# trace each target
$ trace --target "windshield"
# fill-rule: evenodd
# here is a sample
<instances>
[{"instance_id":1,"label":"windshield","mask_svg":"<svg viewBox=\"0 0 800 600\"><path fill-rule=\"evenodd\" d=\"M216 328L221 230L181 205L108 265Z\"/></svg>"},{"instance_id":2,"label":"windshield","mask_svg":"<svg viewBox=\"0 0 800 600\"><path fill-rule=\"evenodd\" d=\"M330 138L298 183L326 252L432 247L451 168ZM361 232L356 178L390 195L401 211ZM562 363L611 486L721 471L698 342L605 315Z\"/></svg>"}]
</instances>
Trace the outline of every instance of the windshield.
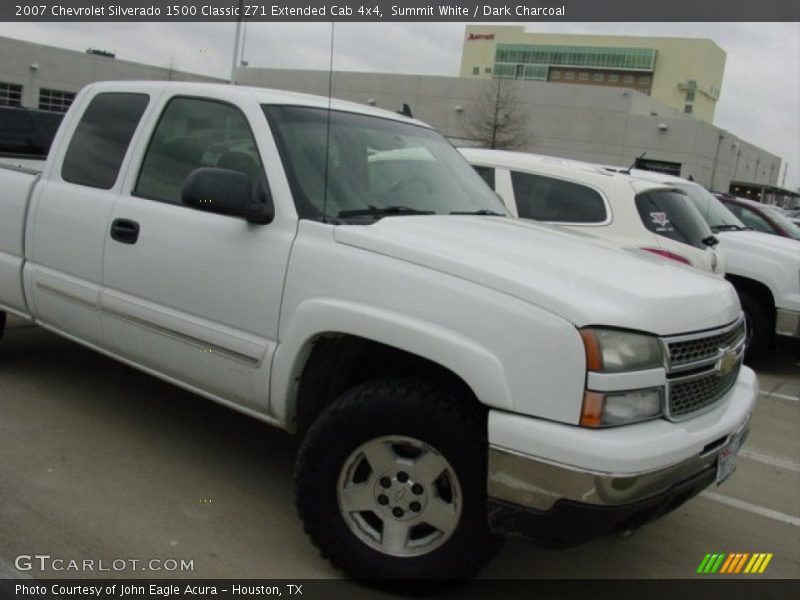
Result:
<instances>
[{"instance_id":1,"label":"windshield","mask_svg":"<svg viewBox=\"0 0 800 600\"><path fill-rule=\"evenodd\" d=\"M277 144L289 181L300 218L337 222L352 220L372 222L378 218L395 215L471 213L508 215L507 211L499 199L453 147L438 133L430 129L389 119L309 107L268 105L263 107Z\"/></svg>"},{"instance_id":2,"label":"windshield","mask_svg":"<svg viewBox=\"0 0 800 600\"><path fill-rule=\"evenodd\" d=\"M774 221L786 232L793 238L800 240L800 228L787 217L785 212L776 207L770 206L763 206L763 210L768 213L770 217Z\"/></svg>"},{"instance_id":3,"label":"windshield","mask_svg":"<svg viewBox=\"0 0 800 600\"><path fill-rule=\"evenodd\" d=\"M713 231L746 229L743 223L715 197L699 185L688 182L685 183L681 182L673 183L669 183L679 189L685 192L694 203Z\"/></svg>"}]
</instances>

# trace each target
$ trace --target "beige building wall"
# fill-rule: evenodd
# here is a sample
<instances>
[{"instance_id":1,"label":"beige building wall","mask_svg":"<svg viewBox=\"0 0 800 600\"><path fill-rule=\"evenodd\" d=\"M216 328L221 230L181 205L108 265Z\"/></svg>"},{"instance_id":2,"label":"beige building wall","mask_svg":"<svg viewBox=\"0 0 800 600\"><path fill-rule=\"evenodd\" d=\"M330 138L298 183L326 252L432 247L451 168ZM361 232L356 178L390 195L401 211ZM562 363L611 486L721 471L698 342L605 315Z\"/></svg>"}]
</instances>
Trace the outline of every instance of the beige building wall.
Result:
<instances>
[{"instance_id":1,"label":"beige building wall","mask_svg":"<svg viewBox=\"0 0 800 600\"><path fill-rule=\"evenodd\" d=\"M692 116L712 124L723 78L726 53L710 39L655 37L556 34L545 34L526 32L524 26L467 25L465 32L460 71L460 77L492 78L496 44L543 44L573 46L590 46L632 48L648 48L657 50L651 95L658 100L682 111L687 104L692 106ZM687 93L694 91L694 99L687 101ZM695 82L695 89L690 85L691 80ZM479 73L474 72L476 66Z\"/></svg>"}]
</instances>

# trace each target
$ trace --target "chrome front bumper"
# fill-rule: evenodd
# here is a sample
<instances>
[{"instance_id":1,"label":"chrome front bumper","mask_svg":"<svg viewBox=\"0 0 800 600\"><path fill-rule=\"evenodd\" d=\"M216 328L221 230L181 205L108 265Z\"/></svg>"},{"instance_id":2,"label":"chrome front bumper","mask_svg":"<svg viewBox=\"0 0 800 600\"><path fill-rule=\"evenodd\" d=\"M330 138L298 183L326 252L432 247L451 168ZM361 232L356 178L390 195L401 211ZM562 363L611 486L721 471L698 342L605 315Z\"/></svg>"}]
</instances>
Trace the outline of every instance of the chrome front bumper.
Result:
<instances>
[{"instance_id":1,"label":"chrome front bumper","mask_svg":"<svg viewBox=\"0 0 800 600\"><path fill-rule=\"evenodd\" d=\"M776 325L775 330L778 335L793 337L800 337L800 312L778 308L776 311Z\"/></svg>"},{"instance_id":2,"label":"chrome front bumper","mask_svg":"<svg viewBox=\"0 0 800 600\"><path fill-rule=\"evenodd\" d=\"M664 493L677 484L715 467L720 452L734 436L739 436L742 441L747 434L747 420L737 432L714 441L707 446L703 453L678 464L657 470L635 474L618 475L581 470L551 463L496 447L490 447L488 470L488 497L522 507L543 511L550 510L557 501L566 500L597 506L614 506L630 504Z\"/></svg>"}]
</instances>

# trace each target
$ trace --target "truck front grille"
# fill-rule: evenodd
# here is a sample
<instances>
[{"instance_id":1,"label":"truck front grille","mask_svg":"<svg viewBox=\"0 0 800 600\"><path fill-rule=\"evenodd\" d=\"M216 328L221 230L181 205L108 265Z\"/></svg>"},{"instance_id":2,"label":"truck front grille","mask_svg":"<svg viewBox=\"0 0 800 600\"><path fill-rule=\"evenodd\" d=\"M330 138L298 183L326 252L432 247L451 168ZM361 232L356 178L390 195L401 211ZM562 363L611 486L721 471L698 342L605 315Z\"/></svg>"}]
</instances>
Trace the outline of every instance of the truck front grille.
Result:
<instances>
[{"instance_id":1,"label":"truck front grille","mask_svg":"<svg viewBox=\"0 0 800 600\"><path fill-rule=\"evenodd\" d=\"M722 375L715 371L698 378L677 382L669 385L669 415L674 419L680 419L713 405L723 397L733 386L738 376L740 368L740 362L726 375Z\"/></svg>"},{"instance_id":2,"label":"truck front grille","mask_svg":"<svg viewBox=\"0 0 800 600\"><path fill-rule=\"evenodd\" d=\"M670 366L673 368L716 357L719 352L720 348L733 348L745 337L745 325L743 319L727 331L708 336L671 342L668 345Z\"/></svg>"},{"instance_id":3,"label":"truck front grille","mask_svg":"<svg viewBox=\"0 0 800 600\"><path fill-rule=\"evenodd\" d=\"M735 384L740 370L745 346L746 332L744 320L740 318L737 322L717 330L667 338L662 341L669 357L667 365L667 397L666 416L671 420L682 420L711 408L725 396Z\"/></svg>"}]
</instances>

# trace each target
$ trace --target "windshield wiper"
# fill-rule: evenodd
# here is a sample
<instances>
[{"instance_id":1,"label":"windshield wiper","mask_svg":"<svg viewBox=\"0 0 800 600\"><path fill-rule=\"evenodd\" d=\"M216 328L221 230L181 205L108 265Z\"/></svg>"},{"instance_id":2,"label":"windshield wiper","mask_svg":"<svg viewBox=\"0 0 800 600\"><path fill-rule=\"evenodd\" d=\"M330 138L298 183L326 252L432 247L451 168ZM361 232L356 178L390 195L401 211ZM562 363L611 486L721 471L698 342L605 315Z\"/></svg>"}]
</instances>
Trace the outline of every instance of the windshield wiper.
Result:
<instances>
[{"instance_id":1,"label":"windshield wiper","mask_svg":"<svg viewBox=\"0 0 800 600\"><path fill-rule=\"evenodd\" d=\"M479 215L496 216L500 216L505 217L505 214L496 212L488 209L480 209L473 211L453 211L449 213L452 215Z\"/></svg>"},{"instance_id":2,"label":"windshield wiper","mask_svg":"<svg viewBox=\"0 0 800 600\"><path fill-rule=\"evenodd\" d=\"M714 233L722 231L743 231L748 229L737 225L729 224L724 224L722 225L717 225L709 227Z\"/></svg>"},{"instance_id":3,"label":"windshield wiper","mask_svg":"<svg viewBox=\"0 0 800 600\"><path fill-rule=\"evenodd\" d=\"M339 218L345 218L363 216L376 216L380 217L384 216L403 215L430 215L435 214L435 211L430 211L420 210L404 206L398 205L383 207L379 207L371 205L366 208L340 211L337 216Z\"/></svg>"}]
</instances>

